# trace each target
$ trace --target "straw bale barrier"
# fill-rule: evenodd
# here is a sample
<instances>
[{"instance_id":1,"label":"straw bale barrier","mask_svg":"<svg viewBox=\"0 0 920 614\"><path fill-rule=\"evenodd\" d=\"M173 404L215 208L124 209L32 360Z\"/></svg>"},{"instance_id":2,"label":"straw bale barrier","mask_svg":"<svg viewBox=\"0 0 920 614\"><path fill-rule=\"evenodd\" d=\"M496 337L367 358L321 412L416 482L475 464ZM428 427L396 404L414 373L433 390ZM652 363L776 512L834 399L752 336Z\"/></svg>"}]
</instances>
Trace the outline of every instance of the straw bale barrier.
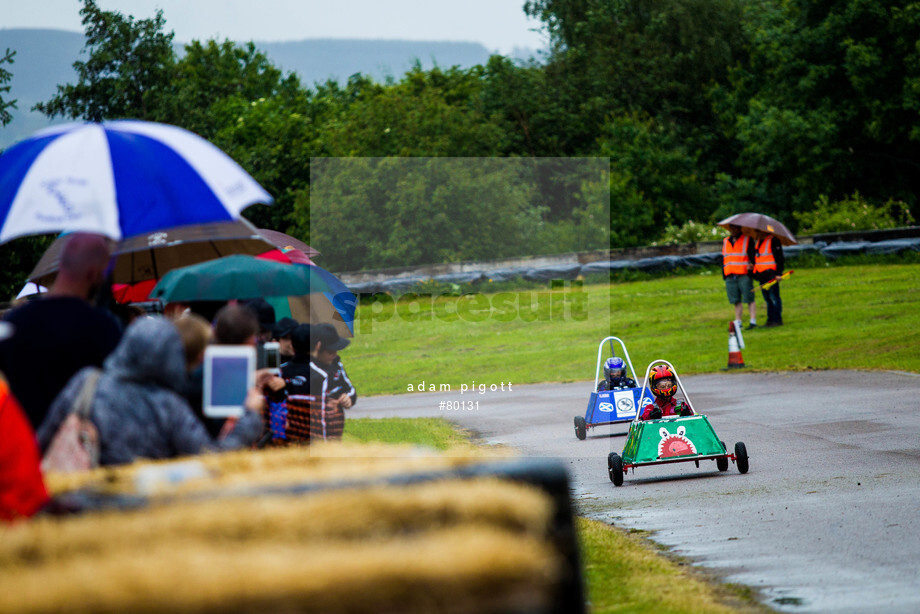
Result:
<instances>
[{"instance_id":1,"label":"straw bale barrier","mask_svg":"<svg viewBox=\"0 0 920 614\"><path fill-rule=\"evenodd\" d=\"M171 466L198 464L207 475L200 479L182 479L174 483L164 474L166 484L151 484L152 491L142 489L142 494L155 494L159 491L168 494L198 490L221 489L259 485L298 483L306 481L321 483L459 467L491 459L510 458L513 454L507 449L457 446L440 453L428 448L406 445L316 443L309 446L297 446L199 455L181 461L146 461L124 466L98 468L89 472L70 474L51 474L45 477L49 492L56 494L79 489L90 489L97 492L118 493L136 492L144 474L153 473L160 466L167 475Z\"/></svg>"},{"instance_id":2,"label":"straw bale barrier","mask_svg":"<svg viewBox=\"0 0 920 614\"><path fill-rule=\"evenodd\" d=\"M560 582L572 573L552 538L559 505L537 486L492 475L452 478L450 472L495 461L494 452L435 453L414 447L335 445L203 456L194 460L206 469L206 475L178 483L163 481L150 490L150 468L167 472L186 463L141 463L74 476L48 476L52 492L93 492L102 498L132 496L129 505L68 516L42 516L0 530L0 612L376 612L558 612ZM442 471L446 477L412 483L411 476Z\"/></svg>"}]
</instances>

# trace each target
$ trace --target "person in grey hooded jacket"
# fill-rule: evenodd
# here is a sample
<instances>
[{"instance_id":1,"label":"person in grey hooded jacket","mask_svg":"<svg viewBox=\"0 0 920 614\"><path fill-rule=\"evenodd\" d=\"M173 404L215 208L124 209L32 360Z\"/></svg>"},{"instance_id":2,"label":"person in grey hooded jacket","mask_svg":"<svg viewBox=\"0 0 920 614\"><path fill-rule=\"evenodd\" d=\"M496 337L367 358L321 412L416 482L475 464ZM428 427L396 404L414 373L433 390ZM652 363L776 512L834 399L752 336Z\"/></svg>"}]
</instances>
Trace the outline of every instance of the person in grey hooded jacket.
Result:
<instances>
[{"instance_id":1,"label":"person in grey hooded jacket","mask_svg":"<svg viewBox=\"0 0 920 614\"><path fill-rule=\"evenodd\" d=\"M184 351L181 339L174 325L165 318L138 318L128 327L120 343L104 363L91 406L90 419L99 431L100 465L128 464L139 458L160 459L209 451L244 447L257 441L263 428L259 395L252 391L246 402L247 409L230 434L220 441L213 440L180 392L186 377ZM92 369L87 367L78 372L55 399L37 433L42 453L46 451L58 429L71 410Z\"/></svg>"}]
</instances>

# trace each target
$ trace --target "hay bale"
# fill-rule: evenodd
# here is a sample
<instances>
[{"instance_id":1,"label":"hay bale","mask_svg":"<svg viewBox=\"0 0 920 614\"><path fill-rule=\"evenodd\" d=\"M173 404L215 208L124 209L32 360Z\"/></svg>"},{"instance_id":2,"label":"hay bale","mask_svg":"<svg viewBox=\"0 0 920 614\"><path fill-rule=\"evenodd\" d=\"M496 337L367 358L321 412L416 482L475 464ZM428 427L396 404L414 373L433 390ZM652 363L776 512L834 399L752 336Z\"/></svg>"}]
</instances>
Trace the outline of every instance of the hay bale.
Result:
<instances>
[{"instance_id":1,"label":"hay bale","mask_svg":"<svg viewBox=\"0 0 920 614\"><path fill-rule=\"evenodd\" d=\"M67 474L51 473L46 476L46 486L53 495L83 489L112 494L173 494L198 490L221 490L233 487L283 485L307 481L322 483L356 480L465 466L491 459L510 458L511 452L500 449L488 449L463 446L440 453L432 449L406 445L319 443L313 445L207 454L175 460L141 461L129 465L98 468L88 472ZM198 463L207 474L205 478L171 481L167 480L152 492L139 492L139 475L151 469L161 468L164 474L180 463Z\"/></svg>"},{"instance_id":2,"label":"hay bale","mask_svg":"<svg viewBox=\"0 0 920 614\"><path fill-rule=\"evenodd\" d=\"M570 564L551 538L559 507L552 497L538 487L493 476L456 478L395 485L367 483L368 477L403 477L473 466L496 455L491 452L444 454L409 447L336 445L202 456L196 459L207 475L176 484L167 482L138 509L101 511L70 517L41 517L0 530L0 611L31 613L58 612L214 612L239 611L380 612L551 612L557 607L561 581L571 575ZM115 496L136 491L138 476L152 467L167 470L177 463L139 463L132 466L97 470L81 477L48 476L55 493L81 488ZM303 490L304 485L317 485L319 490Z\"/></svg>"}]
</instances>

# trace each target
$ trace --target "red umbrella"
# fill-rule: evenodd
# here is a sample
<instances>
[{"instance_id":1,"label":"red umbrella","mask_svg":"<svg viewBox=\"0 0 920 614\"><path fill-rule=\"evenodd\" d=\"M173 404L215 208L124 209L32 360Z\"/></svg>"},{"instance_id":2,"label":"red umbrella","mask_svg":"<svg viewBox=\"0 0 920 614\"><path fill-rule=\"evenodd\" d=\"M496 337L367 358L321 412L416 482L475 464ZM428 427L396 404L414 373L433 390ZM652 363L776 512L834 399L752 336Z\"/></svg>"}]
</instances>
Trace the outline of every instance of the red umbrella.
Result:
<instances>
[{"instance_id":1,"label":"red umbrella","mask_svg":"<svg viewBox=\"0 0 920 614\"><path fill-rule=\"evenodd\" d=\"M159 280L152 279L133 284L112 284L112 294L116 302L123 304L150 301L149 294Z\"/></svg>"},{"instance_id":2,"label":"red umbrella","mask_svg":"<svg viewBox=\"0 0 920 614\"><path fill-rule=\"evenodd\" d=\"M297 249L290 249L286 250L276 249L257 255L257 257L286 263L293 263L309 265L314 265L311 259L303 252Z\"/></svg>"}]
</instances>

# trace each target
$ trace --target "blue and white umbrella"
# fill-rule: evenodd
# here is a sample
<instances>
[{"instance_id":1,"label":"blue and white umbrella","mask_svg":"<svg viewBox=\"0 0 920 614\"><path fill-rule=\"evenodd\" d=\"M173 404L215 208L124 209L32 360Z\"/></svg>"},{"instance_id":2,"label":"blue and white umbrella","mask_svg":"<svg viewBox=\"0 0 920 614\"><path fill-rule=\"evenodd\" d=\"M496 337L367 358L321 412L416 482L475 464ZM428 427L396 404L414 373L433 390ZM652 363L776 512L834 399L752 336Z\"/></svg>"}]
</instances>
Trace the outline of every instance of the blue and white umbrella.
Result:
<instances>
[{"instance_id":1,"label":"blue and white umbrella","mask_svg":"<svg viewBox=\"0 0 920 614\"><path fill-rule=\"evenodd\" d=\"M272 203L272 197L235 161L207 140L176 126L133 120L120 120L100 123L75 123L56 126L43 130L11 147L0 156L0 243L20 236L71 231L93 232L119 239L179 226L237 219L244 208L255 203Z\"/></svg>"}]
</instances>

